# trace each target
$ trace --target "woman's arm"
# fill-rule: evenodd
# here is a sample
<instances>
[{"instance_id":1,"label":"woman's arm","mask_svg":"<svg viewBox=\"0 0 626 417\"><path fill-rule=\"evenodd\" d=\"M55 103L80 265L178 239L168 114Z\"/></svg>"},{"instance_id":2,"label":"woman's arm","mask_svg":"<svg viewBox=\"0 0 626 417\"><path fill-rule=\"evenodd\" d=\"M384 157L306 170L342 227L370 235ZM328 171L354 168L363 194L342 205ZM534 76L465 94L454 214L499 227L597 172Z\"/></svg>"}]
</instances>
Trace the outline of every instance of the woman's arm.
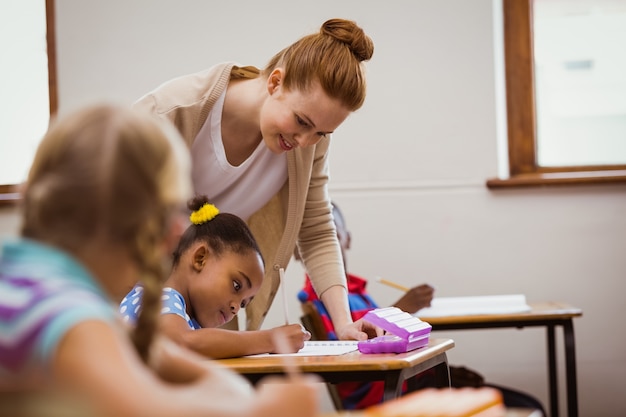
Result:
<instances>
[{"instance_id":1,"label":"woman's arm","mask_svg":"<svg viewBox=\"0 0 626 417\"><path fill-rule=\"evenodd\" d=\"M328 194L329 162L328 164L329 138L323 138L314 148L314 152L311 156L311 172L308 184L297 183L299 187L307 187L305 208L299 235L299 253L302 262L311 280L312 286L325 305L336 330L341 329L352 323L348 302L345 274ZM345 338L362 339L367 335L357 333Z\"/></svg>"},{"instance_id":2,"label":"woman's arm","mask_svg":"<svg viewBox=\"0 0 626 417\"><path fill-rule=\"evenodd\" d=\"M360 319L353 323L349 309L347 292L344 286L335 286L330 288L322 294L320 298L324 304L332 319L337 337L341 340L362 340L373 337L382 335L384 330Z\"/></svg>"}]
</instances>

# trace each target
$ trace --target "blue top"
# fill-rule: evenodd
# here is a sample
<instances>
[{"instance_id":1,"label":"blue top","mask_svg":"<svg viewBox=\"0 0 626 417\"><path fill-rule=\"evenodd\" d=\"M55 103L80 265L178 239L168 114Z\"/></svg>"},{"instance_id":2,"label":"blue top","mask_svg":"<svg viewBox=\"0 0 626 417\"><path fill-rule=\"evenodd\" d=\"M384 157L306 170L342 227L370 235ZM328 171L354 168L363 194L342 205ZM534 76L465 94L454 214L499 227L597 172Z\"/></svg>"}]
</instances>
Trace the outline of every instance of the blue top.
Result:
<instances>
[{"instance_id":1,"label":"blue top","mask_svg":"<svg viewBox=\"0 0 626 417\"><path fill-rule=\"evenodd\" d=\"M162 305L161 314L175 314L183 318L187 323L191 329L200 329L201 327L196 320L190 317L186 311L186 302L182 295L177 291L168 287L164 287L162 297ZM124 298L120 304L119 310L124 320L131 323L136 323L141 307L141 302L144 288L137 284Z\"/></svg>"},{"instance_id":2,"label":"blue top","mask_svg":"<svg viewBox=\"0 0 626 417\"><path fill-rule=\"evenodd\" d=\"M41 377L48 372L54 353L63 336L73 327L83 321L96 319L114 323L116 315L115 309L101 287L86 269L67 253L51 246L47 246L28 239L15 239L4 242L0 250L0 378L29 377Z\"/></svg>"}]
</instances>

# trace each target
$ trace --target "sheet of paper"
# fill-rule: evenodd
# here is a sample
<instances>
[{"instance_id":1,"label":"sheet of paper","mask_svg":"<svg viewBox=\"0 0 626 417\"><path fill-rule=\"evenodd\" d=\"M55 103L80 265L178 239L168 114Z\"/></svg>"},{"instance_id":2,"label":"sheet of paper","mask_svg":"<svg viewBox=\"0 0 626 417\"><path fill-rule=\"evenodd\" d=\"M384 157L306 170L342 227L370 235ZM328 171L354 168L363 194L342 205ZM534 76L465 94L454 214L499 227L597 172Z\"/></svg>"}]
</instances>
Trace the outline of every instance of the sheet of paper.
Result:
<instances>
[{"instance_id":1,"label":"sheet of paper","mask_svg":"<svg viewBox=\"0 0 626 417\"><path fill-rule=\"evenodd\" d=\"M295 353L287 354L266 354L250 355L250 357L265 356L321 356L340 355L354 351L358 349L357 341L307 341L302 349Z\"/></svg>"},{"instance_id":2,"label":"sheet of paper","mask_svg":"<svg viewBox=\"0 0 626 417\"><path fill-rule=\"evenodd\" d=\"M414 315L422 319L430 317L440 317L470 315L495 314L510 314L530 311L530 307L526 302L525 296L521 294L512 294L510 295L470 296L464 297L435 297L431 302L431 306L417 311Z\"/></svg>"}]
</instances>

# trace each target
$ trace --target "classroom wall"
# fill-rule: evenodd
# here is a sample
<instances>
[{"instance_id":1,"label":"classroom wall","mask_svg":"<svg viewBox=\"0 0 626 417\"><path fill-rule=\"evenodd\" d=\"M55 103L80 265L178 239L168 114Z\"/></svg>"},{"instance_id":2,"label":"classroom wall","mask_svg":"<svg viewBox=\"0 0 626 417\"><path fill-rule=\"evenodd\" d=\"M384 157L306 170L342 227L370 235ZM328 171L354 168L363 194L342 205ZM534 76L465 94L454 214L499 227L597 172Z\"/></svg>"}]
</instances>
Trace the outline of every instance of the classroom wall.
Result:
<instances>
[{"instance_id":1,"label":"classroom wall","mask_svg":"<svg viewBox=\"0 0 626 417\"><path fill-rule=\"evenodd\" d=\"M366 277L384 276L408 286L425 282L433 284L439 296L524 293L529 301L558 300L583 308L584 316L575 321L580 415L596 417L626 415L626 405L620 398L626 368L625 333L619 314L626 288L626 186L617 185L489 191L484 181L498 173L498 142L504 139L502 122L499 0L296 1L292 0L213 2L205 0L56 0L57 29L58 93L61 114L94 101L109 100L128 104L169 78L196 71L225 60L263 66L270 56L299 37L317 29L329 17L354 18L375 41L375 54L368 66L369 95L363 108L353 115L332 136L330 195L342 207L354 240L348 259L349 270ZM548 406L545 343L545 331L537 328L436 333L436 337L453 337L457 346L449 352L450 363L471 367L484 374L488 381L528 391ZM287 270L290 317L297 322L301 310L295 297L304 276L301 266L294 261ZM0 235L13 235L19 227L15 209L1 209ZM391 303L401 295L397 291L371 281L369 289L382 306ZM263 326L281 325L283 311L278 297ZM565 391L561 389L561 416L565 415ZM560 379L564 383L562 359Z\"/></svg>"}]
</instances>

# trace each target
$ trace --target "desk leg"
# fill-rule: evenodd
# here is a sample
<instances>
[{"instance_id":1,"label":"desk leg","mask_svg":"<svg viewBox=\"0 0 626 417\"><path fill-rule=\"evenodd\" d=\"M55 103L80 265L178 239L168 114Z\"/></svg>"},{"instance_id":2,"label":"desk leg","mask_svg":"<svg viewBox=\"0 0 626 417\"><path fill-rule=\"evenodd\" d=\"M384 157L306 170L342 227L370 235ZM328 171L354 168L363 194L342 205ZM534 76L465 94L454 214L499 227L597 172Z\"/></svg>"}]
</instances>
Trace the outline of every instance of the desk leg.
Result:
<instances>
[{"instance_id":1,"label":"desk leg","mask_svg":"<svg viewBox=\"0 0 626 417\"><path fill-rule=\"evenodd\" d=\"M575 354L575 343L573 325L572 320L567 320L563 325L566 362L567 395L568 401L568 417L578 417L577 387L577 376Z\"/></svg>"},{"instance_id":2,"label":"desk leg","mask_svg":"<svg viewBox=\"0 0 626 417\"><path fill-rule=\"evenodd\" d=\"M555 331L553 323L547 326L548 364L549 368L549 385L550 407L550 417L559 417L558 390L558 385L556 363Z\"/></svg>"},{"instance_id":3,"label":"desk leg","mask_svg":"<svg viewBox=\"0 0 626 417\"><path fill-rule=\"evenodd\" d=\"M435 382L438 388L451 386L451 383L447 356L444 352L428 360L413 368L408 368L398 371L389 371L385 373L383 401L394 399L399 397L402 393L403 382L416 375L428 369L434 369L435 375Z\"/></svg>"},{"instance_id":4,"label":"desk leg","mask_svg":"<svg viewBox=\"0 0 626 417\"><path fill-rule=\"evenodd\" d=\"M385 375L384 385L383 402L397 398L401 396L402 392L403 383L405 379L406 379L401 371L390 371Z\"/></svg>"},{"instance_id":5,"label":"desk leg","mask_svg":"<svg viewBox=\"0 0 626 417\"><path fill-rule=\"evenodd\" d=\"M434 367L435 373L436 388L451 388L451 380L449 367L447 361L442 363L441 363Z\"/></svg>"},{"instance_id":6,"label":"desk leg","mask_svg":"<svg viewBox=\"0 0 626 417\"><path fill-rule=\"evenodd\" d=\"M451 388L451 380L449 366L445 363L440 363L434 366L431 371L426 371L413 377L407 378L407 392L411 392L426 388Z\"/></svg>"}]
</instances>

